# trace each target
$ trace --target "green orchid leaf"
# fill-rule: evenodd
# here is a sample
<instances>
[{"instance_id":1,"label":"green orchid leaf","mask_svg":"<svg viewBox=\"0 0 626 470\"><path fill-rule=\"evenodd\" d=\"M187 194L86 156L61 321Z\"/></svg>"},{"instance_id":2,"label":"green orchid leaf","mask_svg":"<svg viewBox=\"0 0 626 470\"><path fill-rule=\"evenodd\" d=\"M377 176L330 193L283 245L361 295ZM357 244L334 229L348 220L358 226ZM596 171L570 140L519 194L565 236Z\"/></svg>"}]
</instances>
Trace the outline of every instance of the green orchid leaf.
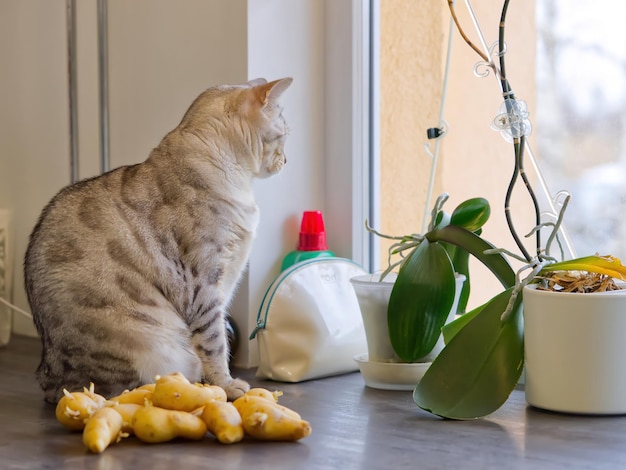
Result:
<instances>
[{"instance_id":1,"label":"green orchid leaf","mask_svg":"<svg viewBox=\"0 0 626 470\"><path fill-rule=\"evenodd\" d=\"M454 225L462 227L471 232L474 232L482 227L490 217L490 206L488 201L483 198L479 197L475 198L469 199L460 204L453 212L450 219L450 225Z\"/></svg>"},{"instance_id":2,"label":"green orchid leaf","mask_svg":"<svg viewBox=\"0 0 626 470\"><path fill-rule=\"evenodd\" d=\"M463 228L478 235L482 232L482 227L490 217L490 206L488 201L483 198L472 198L461 203L452 213L449 224L458 226ZM455 245L448 244L444 244L452 262L456 273L465 275L466 279L462 287L457 309L457 313L461 314L465 313L470 294L471 286L469 268L469 253L465 250ZM443 228L441 225L436 228Z\"/></svg>"},{"instance_id":3,"label":"green orchid leaf","mask_svg":"<svg viewBox=\"0 0 626 470\"><path fill-rule=\"evenodd\" d=\"M485 306L484 304L460 316L454 320L446 324L442 327L442 331L444 342L447 345L457 333L478 314L480 313Z\"/></svg>"},{"instance_id":4,"label":"green orchid leaf","mask_svg":"<svg viewBox=\"0 0 626 470\"><path fill-rule=\"evenodd\" d=\"M515 285L515 273L505 257L499 253L495 253L485 254L486 250L494 249L493 245L471 232L461 227L454 225L448 225L440 229L436 229L426 234L426 238L431 242L446 242L454 245L468 252L484 264L506 288Z\"/></svg>"},{"instance_id":5,"label":"green orchid leaf","mask_svg":"<svg viewBox=\"0 0 626 470\"><path fill-rule=\"evenodd\" d=\"M407 258L400 269L391 294L388 307L388 321L390 340L397 355L405 362L413 362L429 353L433 348L453 304L455 289L455 278L450 259L442 245L424 240Z\"/></svg>"},{"instance_id":6,"label":"green orchid leaf","mask_svg":"<svg viewBox=\"0 0 626 470\"><path fill-rule=\"evenodd\" d=\"M452 246L470 253L478 259L488 268L493 272L506 289L515 285L515 274L505 257L500 254L485 254L485 251L493 248L493 246L475 234L468 231L460 227L450 225L441 230L436 230L426 235L429 239L442 241L446 247ZM464 314L460 317L442 328L444 339L446 343L477 314L485 307L483 305L472 311Z\"/></svg>"},{"instance_id":7,"label":"green orchid leaf","mask_svg":"<svg viewBox=\"0 0 626 470\"><path fill-rule=\"evenodd\" d=\"M413 396L415 402L420 408L442 417L453 419L473 419L485 416L496 410L506 401L519 379L523 366L524 349L521 316L521 295L516 301L516 305L512 314L506 321L502 322L500 318L511 297L512 287L495 297L461 329L455 335L431 365L415 389Z\"/></svg>"},{"instance_id":8,"label":"green orchid leaf","mask_svg":"<svg viewBox=\"0 0 626 470\"><path fill-rule=\"evenodd\" d=\"M466 251L454 245L448 243L442 242L442 244L445 248L451 260L455 272L464 275L466 279L462 286L456 313L461 314L465 313L470 293L470 283L469 260L469 253Z\"/></svg>"},{"instance_id":9,"label":"green orchid leaf","mask_svg":"<svg viewBox=\"0 0 626 470\"><path fill-rule=\"evenodd\" d=\"M553 271L564 271L573 270L590 272L604 274L617 279L626 280L626 268L619 259L609 255L605 256L593 255L560 262L547 265L539 274L544 274Z\"/></svg>"}]
</instances>

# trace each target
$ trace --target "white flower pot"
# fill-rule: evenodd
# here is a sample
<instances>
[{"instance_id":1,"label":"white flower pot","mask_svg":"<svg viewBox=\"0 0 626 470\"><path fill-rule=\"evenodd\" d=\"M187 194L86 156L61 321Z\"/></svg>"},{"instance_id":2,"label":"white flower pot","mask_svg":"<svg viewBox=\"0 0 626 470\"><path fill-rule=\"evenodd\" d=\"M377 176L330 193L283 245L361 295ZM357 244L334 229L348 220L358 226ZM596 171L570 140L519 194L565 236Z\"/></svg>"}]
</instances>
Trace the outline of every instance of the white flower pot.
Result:
<instances>
[{"instance_id":1,"label":"white flower pot","mask_svg":"<svg viewBox=\"0 0 626 470\"><path fill-rule=\"evenodd\" d=\"M379 283L380 273L355 276L350 280L357 296L364 324L368 348L368 361L383 362L401 362L394 351L390 341L387 320L387 309L396 274L391 272L383 281ZM454 302L447 319L446 323L454 319L457 308L462 286L466 276L456 273L456 289ZM418 362L432 362L445 345L441 335L438 341L431 352L424 357L419 359Z\"/></svg>"},{"instance_id":2,"label":"white flower pot","mask_svg":"<svg viewBox=\"0 0 626 470\"><path fill-rule=\"evenodd\" d=\"M378 362L401 362L392 347L389 337L387 318L387 308L394 282L397 276L395 272L388 274L383 281L379 281L380 273L352 277L350 281L355 291L359 305L364 325L367 343L369 361Z\"/></svg>"},{"instance_id":3,"label":"white flower pot","mask_svg":"<svg viewBox=\"0 0 626 470\"><path fill-rule=\"evenodd\" d=\"M525 287L523 295L526 384L526 400L531 406L554 411L587 414L626 414L626 290L597 293L561 293L537 290L535 284Z\"/></svg>"}]
</instances>

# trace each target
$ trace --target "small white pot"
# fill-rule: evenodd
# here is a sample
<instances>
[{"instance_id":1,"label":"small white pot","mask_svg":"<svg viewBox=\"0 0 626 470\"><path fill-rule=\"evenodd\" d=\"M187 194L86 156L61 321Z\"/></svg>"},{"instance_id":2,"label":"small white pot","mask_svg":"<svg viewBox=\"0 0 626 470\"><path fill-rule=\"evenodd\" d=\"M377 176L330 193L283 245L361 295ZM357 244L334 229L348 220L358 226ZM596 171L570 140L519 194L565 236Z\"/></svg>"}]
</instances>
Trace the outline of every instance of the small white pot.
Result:
<instances>
[{"instance_id":1,"label":"small white pot","mask_svg":"<svg viewBox=\"0 0 626 470\"><path fill-rule=\"evenodd\" d=\"M356 293L364 324L368 348L368 360L376 362L401 362L392 347L389 337L387 318L387 309L394 282L397 277L395 273L391 273L380 283L380 273L352 277L350 280ZM454 319L457 308L462 286L466 276L456 273L456 289L454 302L447 319L446 323ZM416 362L432 362L445 345L441 334L439 340L429 354L421 358Z\"/></svg>"},{"instance_id":2,"label":"small white pot","mask_svg":"<svg viewBox=\"0 0 626 470\"><path fill-rule=\"evenodd\" d=\"M526 384L526 401L533 406L554 411L585 414L626 414L626 290L622 290L599 293L561 293L537 290L535 284L525 287L523 295Z\"/></svg>"}]
</instances>

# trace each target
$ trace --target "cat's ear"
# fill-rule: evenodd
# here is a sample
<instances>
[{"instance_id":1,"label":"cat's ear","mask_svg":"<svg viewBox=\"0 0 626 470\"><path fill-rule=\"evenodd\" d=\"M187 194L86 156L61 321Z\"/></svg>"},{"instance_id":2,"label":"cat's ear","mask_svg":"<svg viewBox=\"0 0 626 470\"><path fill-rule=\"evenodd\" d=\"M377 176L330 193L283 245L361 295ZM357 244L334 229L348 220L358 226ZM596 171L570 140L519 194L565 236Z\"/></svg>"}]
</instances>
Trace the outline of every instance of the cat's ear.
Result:
<instances>
[{"instance_id":1,"label":"cat's ear","mask_svg":"<svg viewBox=\"0 0 626 470\"><path fill-rule=\"evenodd\" d=\"M257 78L255 79L249 80L246 84L251 87L253 87L265 84L267 83L267 80L264 78Z\"/></svg>"},{"instance_id":2,"label":"cat's ear","mask_svg":"<svg viewBox=\"0 0 626 470\"><path fill-rule=\"evenodd\" d=\"M257 86L254 89L256 95L263 106L264 106L270 102L278 100L282 94L291 84L293 80L291 77L287 77Z\"/></svg>"}]
</instances>

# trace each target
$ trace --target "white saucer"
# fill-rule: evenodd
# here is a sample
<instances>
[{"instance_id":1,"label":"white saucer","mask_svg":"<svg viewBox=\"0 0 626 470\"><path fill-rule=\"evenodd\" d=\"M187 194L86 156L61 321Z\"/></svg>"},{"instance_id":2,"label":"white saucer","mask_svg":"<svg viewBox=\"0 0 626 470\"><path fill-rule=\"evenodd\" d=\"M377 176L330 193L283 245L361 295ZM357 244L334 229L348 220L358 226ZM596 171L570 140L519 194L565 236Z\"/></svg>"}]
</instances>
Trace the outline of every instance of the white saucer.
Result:
<instances>
[{"instance_id":1,"label":"white saucer","mask_svg":"<svg viewBox=\"0 0 626 470\"><path fill-rule=\"evenodd\" d=\"M358 364L366 385L372 388L388 390L413 390L431 364L431 362L415 363L379 362L369 361L367 352L353 357Z\"/></svg>"}]
</instances>

